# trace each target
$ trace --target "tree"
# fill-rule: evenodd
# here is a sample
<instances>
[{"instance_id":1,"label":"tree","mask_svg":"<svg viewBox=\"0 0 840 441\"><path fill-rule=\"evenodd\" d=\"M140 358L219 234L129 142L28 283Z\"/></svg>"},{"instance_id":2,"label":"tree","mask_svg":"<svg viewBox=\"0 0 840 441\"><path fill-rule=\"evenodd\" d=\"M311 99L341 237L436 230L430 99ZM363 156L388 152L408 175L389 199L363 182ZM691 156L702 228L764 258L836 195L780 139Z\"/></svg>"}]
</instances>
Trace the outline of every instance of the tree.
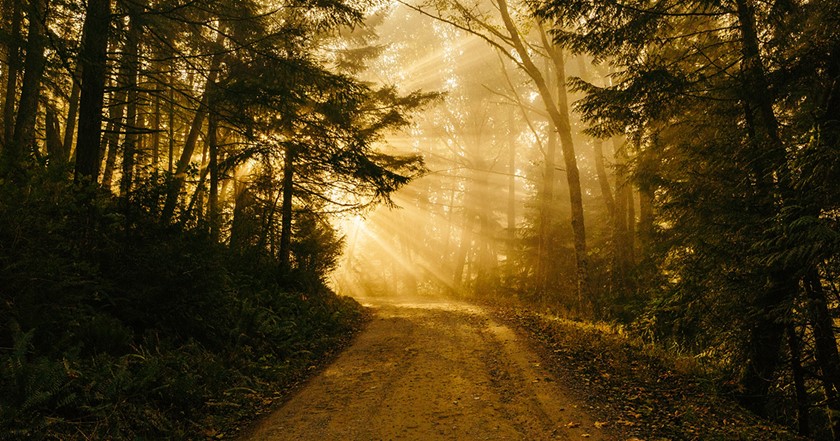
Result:
<instances>
[{"instance_id":1,"label":"tree","mask_svg":"<svg viewBox=\"0 0 840 441\"><path fill-rule=\"evenodd\" d=\"M652 225L663 246L658 251L660 277L655 278L667 288L656 309L660 326L673 326L667 333L699 348L726 347L740 354L743 401L762 414L782 360L782 344L796 308L803 303L818 306L810 309L809 327L827 347L814 351L824 380L834 377L836 342L832 330L825 326L819 293L825 282L825 262L833 260L838 248L821 234L837 230L831 213L837 204L823 200L817 204L802 184L827 178L801 166L804 157L835 148L809 143L826 95L836 87L836 70L810 56L827 57L836 49L837 34L808 19L837 8L826 3L778 2L766 5L746 0L724 3L633 2L632 6L599 1L571 2L550 0L537 5L536 14L553 22L554 41L572 50L586 52L616 68L613 86L601 87L577 80L574 87L589 94L577 105L592 125L590 132L602 136L627 135L635 142L634 174L652 205L643 204L644 233L649 241ZM829 408L836 409L834 380L828 380L823 386ZM735 320L734 332L704 332L700 329L718 330L716 323ZM805 48L792 46L790 35L816 43ZM837 160L822 156L827 169L836 170ZM788 349L801 355L800 342L789 340ZM802 245L805 236L814 246L806 250ZM698 311L690 305L715 305Z\"/></svg>"},{"instance_id":2,"label":"tree","mask_svg":"<svg viewBox=\"0 0 840 441\"><path fill-rule=\"evenodd\" d=\"M17 112L11 141L5 145L0 158L0 172L15 179L19 178L21 166L29 151L33 151L35 144L35 130L42 79L46 62L44 51L46 46L46 30L45 23L48 4L47 0L34 0L29 4L27 19L28 17L26 55L23 67L24 69Z\"/></svg>"},{"instance_id":3,"label":"tree","mask_svg":"<svg viewBox=\"0 0 840 441\"><path fill-rule=\"evenodd\" d=\"M577 301L580 309L587 308L592 299L588 280L586 234L580 176L572 134L566 90L565 57L561 49L549 42L538 23L528 23L536 28L541 44L540 48L527 41L512 14L512 9L505 0L491 1L492 8L498 11L498 16L484 11L485 4L468 5L458 1L433 2L424 6L408 6L422 14L439 19L464 31L480 37L509 59L532 80L539 93L551 122L559 135L570 199L574 251L576 266ZM556 84L556 93L552 91L546 76L536 63L534 57L537 52L551 61ZM547 166L552 162L550 150L547 154ZM549 172L547 181L552 179Z\"/></svg>"},{"instance_id":4,"label":"tree","mask_svg":"<svg viewBox=\"0 0 840 441\"><path fill-rule=\"evenodd\" d=\"M110 29L111 11L110 0L90 0L87 5L83 31L84 38L79 56L79 62L82 72L76 154L75 181L79 182L86 179L97 183L100 166L100 145L102 114L105 86L107 78L106 61Z\"/></svg>"}]
</instances>

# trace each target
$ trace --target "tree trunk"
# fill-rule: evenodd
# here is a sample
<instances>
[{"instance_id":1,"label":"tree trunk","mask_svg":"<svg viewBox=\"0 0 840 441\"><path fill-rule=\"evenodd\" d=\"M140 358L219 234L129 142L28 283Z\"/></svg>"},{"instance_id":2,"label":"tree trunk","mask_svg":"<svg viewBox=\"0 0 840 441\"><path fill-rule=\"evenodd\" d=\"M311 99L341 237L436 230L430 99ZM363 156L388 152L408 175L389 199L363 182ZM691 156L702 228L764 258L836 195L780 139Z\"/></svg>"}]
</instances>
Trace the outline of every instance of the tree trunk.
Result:
<instances>
[{"instance_id":1,"label":"tree trunk","mask_svg":"<svg viewBox=\"0 0 840 441\"><path fill-rule=\"evenodd\" d=\"M154 96L153 101L152 138L152 157L151 162L153 173L157 176L160 160L160 156L161 108L160 96L161 90L157 89Z\"/></svg>"},{"instance_id":2,"label":"tree trunk","mask_svg":"<svg viewBox=\"0 0 840 441\"><path fill-rule=\"evenodd\" d=\"M45 51L47 37L45 23L47 4L47 0L33 0L30 5L29 12L28 34L23 79L12 141L6 145L2 153L2 167L5 173L17 173L28 151L32 151L34 147L36 138L36 122L41 91L41 82L46 64Z\"/></svg>"},{"instance_id":3,"label":"tree trunk","mask_svg":"<svg viewBox=\"0 0 840 441\"><path fill-rule=\"evenodd\" d=\"M60 138L60 131L58 117L54 108L51 105L46 108L46 148L49 161L48 166L49 173L55 179L60 181L63 177L62 175L65 168L67 160L67 156Z\"/></svg>"},{"instance_id":4,"label":"tree trunk","mask_svg":"<svg viewBox=\"0 0 840 441\"><path fill-rule=\"evenodd\" d=\"M789 302L797 284L791 275L782 272L778 272L772 276L768 282L770 286L760 293L748 313L752 318L747 341L744 348L746 357L746 361L741 382L743 393L742 398L744 405L756 413L763 416L767 415L765 406L768 392L774 381L776 370L779 364L781 346L785 331L785 327L779 312L779 306Z\"/></svg>"},{"instance_id":5,"label":"tree trunk","mask_svg":"<svg viewBox=\"0 0 840 441\"><path fill-rule=\"evenodd\" d=\"M538 238L538 266L537 279L538 295L541 301L546 299L549 290L550 268L549 263L552 259L552 224L555 199L554 193L556 182L555 172L556 168L557 134L555 124L550 120L548 121L549 131L545 151L541 193L540 191Z\"/></svg>"},{"instance_id":6,"label":"tree trunk","mask_svg":"<svg viewBox=\"0 0 840 441\"><path fill-rule=\"evenodd\" d=\"M11 17L9 33L10 37L7 43L7 69L6 76L3 124L3 139L4 147L12 142L14 131L15 107L17 92L17 83L19 75L21 60L21 55L20 51L21 43L21 37L22 15L21 6L23 2L16 0L6 0L6 6L11 8Z\"/></svg>"},{"instance_id":7,"label":"tree trunk","mask_svg":"<svg viewBox=\"0 0 840 441\"><path fill-rule=\"evenodd\" d=\"M218 75L218 69L221 62L221 52L217 52L212 58L209 68L208 74L203 93L189 130L182 152L176 165L172 183L169 188L162 213L162 220L168 222L171 218L177 205L177 201L183 185L186 171L189 165L196 146L200 130L208 113L208 101L209 97L208 92L215 82ZM220 33L217 38L216 42L219 46L225 37Z\"/></svg>"},{"instance_id":8,"label":"tree trunk","mask_svg":"<svg viewBox=\"0 0 840 441\"><path fill-rule=\"evenodd\" d=\"M174 75L174 71L170 69L169 76L169 84L168 99L169 103L168 112L168 149L167 172L170 178L174 172L174 160L175 152L174 154L175 138L175 112Z\"/></svg>"},{"instance_id":9,"label":"tree trunk","mask_svg":"<svg viewBox=\"0 0 840 441\"><path fill-rule=\"evenodd\" d=\"M137 145L140 128L138 113L139 90L138 92L139 51L138 42L142 32L136 12L129 12L129 18L130 22L124 49L125 53L123 60L126 67L125 87L127 92L126 119L127 124L125 134L123 148L122 174L120 182L120 196L123 200L127 200L133 184Z\"/></svg>"},{"instance_id":10,"label":"tree trunk","mask_svg":"<svg viewBox=\"0 0 840 441\"><path fill-rule=\"evenodd\" d=\"M82 71L82 77L79 110L79 118L76 148L76 159L75 180L79 182L86 178L96 183L100 166L100 143L104 94L106 79L106 71L108 36L110 26L111 10L110 0L89 0L83 30L84 39L79 57Z\"/></svg>"},{"instance_id":11,"label":"tree trunk","mask_svg":"<svg viewBox=\"0 0 840 441\"><path fill-rule=\"evenodd\" d=\"M544 30L540 27L542 41L554 65L557 82L557 103L551 100L552 95L546 83L529 57L529 52L522 41L509 14L505 0L498 0L503 20L526 71L535 83L544 102L547 110L558 131L569 190L571 209L571 219L575 252L578 305L581 310L591 308L591 296L588 273L588 262L581 186L570 122L565 76L565 62L562 50L548 42L548 38Z\"/></svg>"},{"instance_id":12,"label":"tree trunk","mask_svg":"<svg viewBox=\"0 0 840 441\"><path fill-rule=\"evenodd\" d=\"M80 90L81 92L80 84L82 73L81 63L77 61L77 65L72 78L72 87L71 94L68 101L68 110L63 140L63 150L69 155L72 149L77 120L78 113Z\"/></svg>"},{"instance_id":13,"label":"tree trunk","mask_svg":"<svg viewBox=\"0 0 840 441\"><path fill-rule=\"evenodd\" d=\"M616 204L614 199L605 164L603 148L603 140L599 139L594 139L593 144L595 159L596 172L602 197L604 201L610 221L613 222L616 217Z\"/></svg>"},{"instance_id":14,"label":"tree trunk","mask_svg":"<svg viewBox=\"0 0 840 441\"><path fill-rule=\"evenodd\" d=\"M658 159L651 157L650 153L642 151L637 170L643 177L638 182L640 197L640 207L638 227L637 227L639 242L639 246L642 260L650 255L650 244L653 239L654 229L654 185L650 181L650 177L656 173L657 163Z\"/></svg>"},{"instance_id":15,"label":"tree trunk","mask_svg":"<svg viewBox=\"0 0 840 441\"><path fill-rule=\"evenodd\" d=\"M207 141L209 152L209 163L208 165L210 178L208 204L208 218L210 226L210 232L211 240L218 243L220 234L220 216L218 204L218 187L219 181L218 158L217 130L218 126L218 118L211 105L208 121Z\"/></svg>"},{"instance_id":16,"label":"tree trunk","mask_svg":"<svg viewBox=\"0 0 840 441\"><path fill-rule=\"evenodd\" d=\"M627 203L628 206L627 211L627 257L628 270L631 270L635 264L636 260L635 246L636 248L636 208L634 194L635 192L633 186L629 181L629 176L628 178ZM626 280L632 285L632 279Z\"/></svg>"},{"instance_id":17,"label":"tree trunk","mask_svg":"<svg viewBox=\"0 0 840 441\"><path fill-rule=\"evenodd\" d=\"M613 222L615 218L616 207L605 163L605 158L603 150L603 140L596 137L593 141L593 146L596 172L601 193L610 221ZM580 78L589 83L590 80L583 55L578 55L576 59L580 76Z\"/></svg>"},{"instance_id":18,"label":"tree trunk","mask_svg":"<svg viewBox=\"0 0 840 441\"><path fill-rule=\"evenodd\" d=\"M508 162L507 166L508 170L507 218L507 243L506 258L508 266L512 268L508 269L512 272L513 261L516 245L516 147L512 132L514 124L513 116L511 111L508 117Z\"/></svg>"},{"instance_id":19,"label":"tree trunk","mask_svg":"<svg viewBox=\"0 0 840 441\"><path fill-rule=\"evenodd\" d=\"M459 296L463 294L463 286L465 269L467 266L468 255L473 241L473 221L470 215L465 213L464 225L458 247L454 256L454 268L452 284L453 293ZM465 207L465 211L470 209L468 207Z\"/></svg>"},{"instance_id":20,"label":"tree trunk","mask_svg":"<svg viewBox=\"0 0 840 441\"><path fill-rule=\"evenodd\" d=\"M628 193L630 188L626 174L626 144L617 138L612 138L615 154L616 204L615 217L613 221L612 241L613 245L612 279L611 284L613 294L619 303L625 301L628 272L628 233L627 229L628 221Z\"/></svg>"},{"instance_id":21,"label":"tree trunk","mask_svg":"<svg viewBox=\"0 0 840 441\"><path fill-rule=\"evenodd\" d=\"M283 173L283 183L282 190L283 196L281 208L281 229L279 253L279 260L282 271L289 271L291 262L291 236L293 208L294 184L294 171L296 155L296 147L288 145L285 153Z\"/></svg>"},{"instance_id":22,"label":"tree trunk","mask_svg":"<svg viewBox=\"0 0 840 441\"><path fill-rule=\"evenodd\" d=\"M797 334L793 324L789 324L786 329L787 333L787 339L791 357L790 361L791 369L794 381L795 396L797 405L797 422L798 434L806 437L810 434L809 421L809 403L808 394L805 382L805 370L801 364L802 357L800 344L801 340Z\"/></svg>"},{"instance_id":23,"label":"tree trunk","mask_svg":"<svg viewBox=\"0 0 840 441\"><path fill-rule=\"evenodd\" d=\"M742 69L744 73L746 93L744 99L747 108L746 117L750 119L749 108L754 106L758 111L761 123L753 125L758 129L754 143L756 154L757 179L762 183L762 191L769 191L774 198L768 204L768 215L775 217L774 213L792 203L790 196L793 187L790 183L790 175L787 169L786 150L779 133L779 124L773 110L773 99L760 55L760 48L756 30L755 13L751 0L736 0L741 49L743 54ZM765 413L766 394L773 380L773 376L779 361L779 345L783 330L780 321L790 309L798 288L798 280L794 275L798 269L787 267L768 269L768 288L759 294L754 306L755 312L751 325L751 334L746 346L748 360L742 381L746 403L758 413Z\"/></svg>"},{"instance_id":24,"label":"tree trunk","mask_svg":"<svg viewBox=\"0 0 840 441\"><path fill-rule=\"evenodd\" d=\"M121 86L116 88L111 93L108 121L103 136L101 152L107 152L104 169L102 176L101 184L104 189L111 190L113 176L113 172L116 162L117 153L120 137L120 133L124 131L126 124L124 120L125 107L126 103L126 88ZM120 69L119 77L123 78L127 64L124 62Z\"/></svg>"},{"instance_id":25,"label":"tree trunk","mask_svg":"<svg viewBox=\"0 0 840 441\"><path fill-rule=\"evenodd\" d=\"M828 308L826 296L819 277L816 271L812 270L804 277L803 282L808 301L808 310L811 322L814 341L816 361L820 371L820 376L823 385L831 428L835 439L840 439L840 418L835 417L840 413L840 366L840 355L838 351L833 319Z\"/></svg>"}]
</instances>

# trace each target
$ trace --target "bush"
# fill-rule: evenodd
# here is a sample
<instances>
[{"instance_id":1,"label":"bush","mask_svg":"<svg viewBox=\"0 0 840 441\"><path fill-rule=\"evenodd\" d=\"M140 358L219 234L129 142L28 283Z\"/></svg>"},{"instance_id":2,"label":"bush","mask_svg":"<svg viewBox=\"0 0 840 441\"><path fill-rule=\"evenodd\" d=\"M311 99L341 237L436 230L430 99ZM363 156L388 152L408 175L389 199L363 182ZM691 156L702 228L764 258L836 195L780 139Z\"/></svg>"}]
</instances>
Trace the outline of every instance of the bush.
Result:
<instances>
[{"instance_id":1,"label":"bush","mask_svg":"<svg viewBox=\"0 0 840 441\"><path fill-rule=\"evenodd\" d=\"M148 438L187 439L204 438L203 430L250 412L254 402L293 381L317 359L348 337L361 321L361 307L349 299L340 299L321 284L306 283L306 290L289 291L278 265L269 259L251 259L210 241L203 232L160 225L151 215L142 212L124 213L109 195L67 184L41 183L22 190L0 185L0 439L125 439ZM321 280L317 273L306 280Z\"/></svg>"}]
</instances>

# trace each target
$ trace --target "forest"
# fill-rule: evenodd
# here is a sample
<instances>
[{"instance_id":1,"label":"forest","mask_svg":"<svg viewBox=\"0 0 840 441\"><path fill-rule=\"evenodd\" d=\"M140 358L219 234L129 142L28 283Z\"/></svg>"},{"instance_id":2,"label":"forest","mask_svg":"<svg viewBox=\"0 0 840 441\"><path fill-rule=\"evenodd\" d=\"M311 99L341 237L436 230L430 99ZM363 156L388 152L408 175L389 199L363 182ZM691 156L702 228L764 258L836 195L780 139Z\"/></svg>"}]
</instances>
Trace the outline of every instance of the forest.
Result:
<instances>
[{"instance_id":1,"label":"forest","mask_svg":"<svg viewBox=\"0 0 840 441\"><path fill-rule=\"evenodd\" d=\"M440 296L479 304L514 305L584 323L605 323L653 348L693 359L714 379L714 389L756 415L809 439L840 439L840 355L836 337L840 307L840 3L836 0L396 0L0 0L0 439L220 439L250 420L354 340L372 314L351 297Z\"/></svg>"}]
</instances>

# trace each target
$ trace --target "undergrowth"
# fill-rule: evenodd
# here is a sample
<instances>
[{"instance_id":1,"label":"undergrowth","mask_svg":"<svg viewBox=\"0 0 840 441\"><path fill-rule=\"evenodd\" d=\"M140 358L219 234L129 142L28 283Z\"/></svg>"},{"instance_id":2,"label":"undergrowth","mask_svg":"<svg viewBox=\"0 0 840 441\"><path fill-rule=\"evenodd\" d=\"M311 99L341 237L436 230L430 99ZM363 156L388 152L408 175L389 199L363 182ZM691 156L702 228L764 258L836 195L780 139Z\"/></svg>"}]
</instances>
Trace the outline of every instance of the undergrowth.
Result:
<instances>
[{"instance_id":1,"label":"undergrowth","mask_svg":"<svg viewBox=\"0 0 840 441\"><path fill-rule=\"evenodd\" d=\"M236 253L211 241L203 232L160 225L152 214L141 210L127 212L107 194L66 184L41 183L24 189L0 185L0 439L19 440L63 439L202 439L208 436L223 437L237 420L246 418L311 368L312 364L346 340L364 319L360 306L352 300L337 297L321 284L295 285L296 278L282 273L274 259Z\"/></svg>"},{"instance_id":2,"label":"undergrowth","mask_svg":"<svg viewBox=\"0 0 840 441\"><path fill-rule=\"evenodd\" d=\"M535 340L549 369L587 403L595 415L603 419L602 426L627 439L678 440L766 440L791 441L800 439L785 429L756 416L737 404L733 397L728 397L718 372L691 359L643 342L610 326L557 318L550 314L538 314L524 308L508 306L496 308L497 316L525 332Z\"/></svg>"}]
</instances>

